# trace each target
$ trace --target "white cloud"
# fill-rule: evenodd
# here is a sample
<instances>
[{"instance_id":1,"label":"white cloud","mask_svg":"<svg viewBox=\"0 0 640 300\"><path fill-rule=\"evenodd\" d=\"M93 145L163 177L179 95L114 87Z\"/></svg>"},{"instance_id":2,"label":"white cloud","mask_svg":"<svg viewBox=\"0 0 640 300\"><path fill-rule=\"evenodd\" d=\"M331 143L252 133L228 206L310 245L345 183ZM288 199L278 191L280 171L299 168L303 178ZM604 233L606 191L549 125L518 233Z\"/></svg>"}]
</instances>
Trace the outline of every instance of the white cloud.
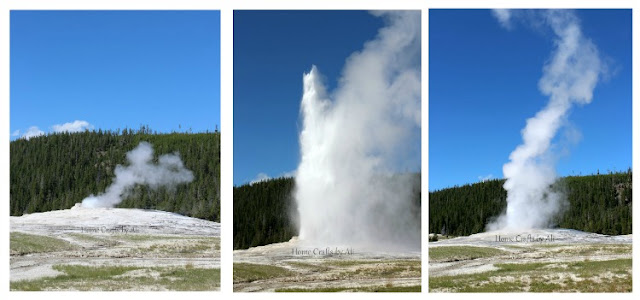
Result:
<instances>
[{"instance_id":1,"label":"white cloud","mask_svg":"<svg viewBox=\"0 0 640 300\"><path fill-rule=\"evenodd\" d=\"M250 185L261 182L266 181L267 181L274 178L265 173L261 172L257 174L257 175L254 179L249 182ZM284 172L280 174L277 178L289 178L297 176L296 175L296 171L298 170L291 170L293 171Z\"/></svg>"},{"instance_id":2,"label":"white cloud","mask_svg":"<svg viewBox=\"0 0 640 300\"><path fill-rule=\"evenodd\" d=\"M52 128L54 132L68 132L72 133L85 131L85 130L89 129L93 129L93 125L92 125L86 121L80 120L76 120L73 122L53 125Z\"/></svg>"},{"instance_id":3,"label":"white cloud","mask_svg":"<svg viewBox=\"0 0 640 300\"><path fill-rule=\"evenodd\" d=\"M64 132L68 132L72 133L85 131L86 130L90 130L95 127L86 121L82 120L75 120L75 121L62 124L56 124L51 127L51 132L57 133ZM36 126L32 126L21 135L21 130L15 130L12 134L12 136L19 136L24 139L29 140L30 138L40 136L45 134L45 132L41 130Z\"/></svg>"},{"instance_id":4,"label":"white cloud","mask_svg":"<svg viewBox=\"0 0 640 300\"><path fill-rule=\"evenodd\" d=\"M21 137L27 140L31 139L29 138L40 136L45 134L45 132L41 130L36 126L31 126Z\"/></svg>"},{"instance_id":5,"label":"white cloud","mask_svg":"<svg viewBox=\"0 0 640 300\"><path fill-rule=\"evenodd\" d=\"M506 29L511 29L511 11L508 9L493 9L492 12L493 16L497 18L500 23L500 25Z\"/></svg>"},{"instance_id":6,"label":"white cloud","mask_svg":"<svg viewBox=\"0 0 640 300\"><path fill-rule=\"evenodd\" d=\"M296 171L298 170L293 170L291 171L282 173L280 177L295 177L296 175Z\"/></svg>"},{"instance_id":7,"label":"white cloud","mask_svg":"<svg viewBox=\"0 0 640 300\"><path fill-rule=\"evenodd\" d=\"M256 177L256 178L251 181L250 180L250 185L252 185L259 182L265 181L270 179L272 178L265 173L259 173Z\"/></svg>"},{"instance_id":8,"label":"white cloud","mask_svg":"<svg viewBox=\"0 0 640 300\"><path fill-rule=\"evenodd\" d=\"M483 175L479 176L478 175L478 179L482 182L493 179L493 175L491 174L487 174L489 175L481 176Z\"/></svg>"}]
</instances>

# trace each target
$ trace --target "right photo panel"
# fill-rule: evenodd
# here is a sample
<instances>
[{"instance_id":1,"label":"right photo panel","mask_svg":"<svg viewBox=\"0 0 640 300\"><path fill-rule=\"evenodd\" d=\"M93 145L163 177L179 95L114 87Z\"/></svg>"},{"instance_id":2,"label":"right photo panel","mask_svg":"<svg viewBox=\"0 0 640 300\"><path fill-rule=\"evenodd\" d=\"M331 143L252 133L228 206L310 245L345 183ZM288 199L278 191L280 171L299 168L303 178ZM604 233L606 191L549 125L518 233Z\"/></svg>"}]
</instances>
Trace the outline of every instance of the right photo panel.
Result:
<instances>
[{"instance_id":1,"label":"right photo panel","mask_svg":"<svg viewBox=\"0 0 640 300\"><path fill-rule=\"evenodd\" d=\"M430 9L429 14L429 160L428 272L429 292L632 292L632 9L542 10L466 10Z\"/></svg>"}]
</instances>

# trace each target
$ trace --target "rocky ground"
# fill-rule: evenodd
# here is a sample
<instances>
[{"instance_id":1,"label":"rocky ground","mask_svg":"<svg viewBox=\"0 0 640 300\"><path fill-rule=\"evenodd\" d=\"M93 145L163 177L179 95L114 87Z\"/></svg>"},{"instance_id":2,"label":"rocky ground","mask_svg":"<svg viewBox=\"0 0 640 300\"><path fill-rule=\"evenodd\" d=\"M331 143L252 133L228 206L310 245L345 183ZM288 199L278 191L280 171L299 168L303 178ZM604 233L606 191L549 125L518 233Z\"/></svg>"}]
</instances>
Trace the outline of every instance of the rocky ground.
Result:
<instances>
[{"instance_id":1,"label":"rocky ground","mask_svg":"<svg viewBox=\"0 0 640 300\"><path fill-rule=\"evenodd\" d=\"M234 251L234 291L247 292L265 291L269 292L310 291L420 291L421 281L421 268L420 251L377 251L341 246L331 246L315 247L302 242L293 237L292 241Z\"/></svg>"},{"instance_id":2,"label":"rocky ground","mask_svg":"<svg viewBox=\"0 0 640 300\"><path fill-rule=\"evenodd\" d=\"M626 292L631 290L632 272L631 264L632 250L632 235L610 236L567 229L548 229L544 230L486 232L464 237L453 238L429 243L429 289L433 292L575 292Z\"/></svg>"},{"instance_id":3,"label":"rocky ground","mask_svg":"<svg viewBox=\"0 0 640 300\"><path fill-rule=\"evenodd\" d=\"M77 207L72 209L30 214L10 218L11 234L10 280L12 290L179 290L214 290L219 288L220 248L220 224L161 211L135 209L107 208L92 209ZM200 284L196 284L196 275L210 274L210 278Z\"/></svg>"}]
</instances>

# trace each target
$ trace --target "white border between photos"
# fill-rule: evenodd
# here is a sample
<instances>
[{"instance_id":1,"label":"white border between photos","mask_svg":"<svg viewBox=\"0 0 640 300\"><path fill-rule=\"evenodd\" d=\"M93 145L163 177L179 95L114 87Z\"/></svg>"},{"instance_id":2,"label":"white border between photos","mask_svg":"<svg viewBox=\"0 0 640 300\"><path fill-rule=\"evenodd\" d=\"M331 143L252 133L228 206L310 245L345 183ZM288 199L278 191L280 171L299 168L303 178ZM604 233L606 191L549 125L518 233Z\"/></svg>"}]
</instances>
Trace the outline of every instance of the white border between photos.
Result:
<instances>
[{"instance_id":1,"label":"white border between photos","mask_svg":"<svg viewBox=\"0 0 640 300\"><path fill-rule=\"evenodd\" d=\"M513 298L515 294L458 294L428 293L428 265L426 261L428 250L426 239L422 239L423 276L422 283L422 293L381 294L363 293L341 293L330 295L320 293L304 294L295 293L287 294L264 293L258 294L232 293L232 270L233 202L232 198L233 154L233 9L422 9L422 173L422 191L428 191L428 132L429 128L428 109L428 8L633 8L633 57L637 58L638 49L637 38L640 1L624 0L603 0L577 1L555 0L525 0L515 1L493 0L467 0L463 1L447 0L239 0L163 0L156 1L132 0L1 0L0 5L0 65L2 69L0 76L0 140L7 141L0 145L0 180L1 202L0 215L4 224L0 233L0 254L3 258L0 290L4 294L3 299L33 298L78 299L89 297L96 299L147 297L172 300L178 297L189 297L195 299L253 299L257 297L265 299L308 297L314 299L329 297L340 299L384 299L398 296L407 299L421 299L425 297L441 299L457 299L463 297L472 297L478 299ZM221 288L220 292L132 292L9 292L9 142L10 138L9 69L9 14L12 9L47 10L51 9L94 10L108 9L133 10L221 10L221 98L221 129L222 135L221 164L221 221L222 225L221 240ZM555 298L566 299L577 297L589 299L617 297L630 300L638 289L638 280L634 280L633 293L621 294L559 294L549 295ZM428 232L428 193L424 192L422 199L422 232ZM633 130L633 156L637 158L638 140L638 130ZM514 297L532 299L548 296L539 294L521 293ZM637 59L633 59L633 74L637 75L638 69ZM633 76L633 88L640 86L638 76ZM633 115L638 117L638 105L633 105ZM633 170L639 170L638 161L633 159ZM639 122L633 117L633 128L638 129ZM633 92L633 104L637 103L637 93ZM634 259L633 270L638 270L638 262ZM638 182L634 179L634 189L638 191ZM634 246L633 257L637 257L638 250ZM635 221L632 231L637 232L638 227ZM635 208L633 220L637 220L637 213Z\"/></svg>"}]
</instances>

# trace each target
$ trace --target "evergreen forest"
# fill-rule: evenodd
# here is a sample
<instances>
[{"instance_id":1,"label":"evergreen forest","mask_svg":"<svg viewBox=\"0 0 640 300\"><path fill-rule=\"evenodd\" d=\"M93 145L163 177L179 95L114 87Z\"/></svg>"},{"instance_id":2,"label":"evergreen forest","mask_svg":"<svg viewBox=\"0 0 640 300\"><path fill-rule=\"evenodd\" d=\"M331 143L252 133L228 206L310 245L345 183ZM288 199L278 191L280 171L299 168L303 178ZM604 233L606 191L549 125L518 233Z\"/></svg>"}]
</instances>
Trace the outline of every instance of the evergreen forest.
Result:
<instances>
[{"instance_id":1,"label":"evergreen forest","mask_svg":"<svg viewBox=\"0 0 640 300\"><path fill-rule=\"evenodd\" d=\"M554 218L552 226L560 228L567 228L610 235L632 234L632 171L630 169L624 172L583 176L572 176L560 178L550 189L562 193L566 199L560 213ZM494 179L482 182L433 191L429 193L429 233L458 236L474 234L485 231L486 225L505 211L507 194L503 187L505 180Z\"/></svg>"},{"instance_id":2,"label":"evergreen forest","mask_svg":"<svg viewBox=\"0 0 640 300\"><path fill-rule=\"evenodd\" d=\"M297 215L297 207L292 195L294 184L294 178L288 177L282 177L244 185L233 188L234 207L233 205L234 216L233 221L234 249L241 249L274 243L287 241L297 234L297 226L294 221Z\"/></svg>"}]
</instances>

